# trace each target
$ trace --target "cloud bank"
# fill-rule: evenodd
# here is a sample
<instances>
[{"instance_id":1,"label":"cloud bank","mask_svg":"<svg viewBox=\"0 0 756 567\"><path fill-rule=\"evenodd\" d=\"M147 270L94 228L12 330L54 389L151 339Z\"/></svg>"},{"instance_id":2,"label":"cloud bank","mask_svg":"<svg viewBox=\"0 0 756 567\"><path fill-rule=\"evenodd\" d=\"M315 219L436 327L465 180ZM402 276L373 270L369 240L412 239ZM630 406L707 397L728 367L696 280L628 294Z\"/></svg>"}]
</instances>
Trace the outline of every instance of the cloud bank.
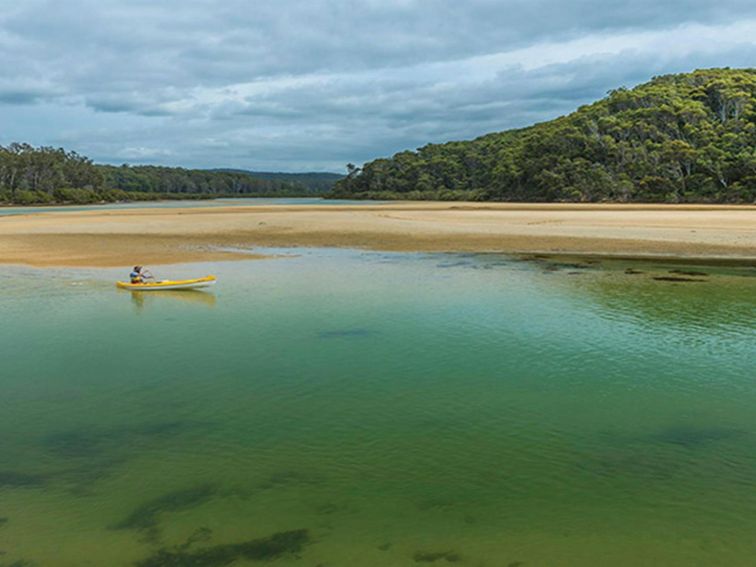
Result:
<instances>
[{"instance_id":1,"label":"cloud bank","mask_svg":"<svg viewBox=\"0 0 756 567\"><path fill-rule=\"evenodd\" d=\"M549 119L604 96L608 89L637 84L659 74L716 66L746 67L756 62L756 3L739 0L704 1L528 0L343 0L211 1L29 0L0 2L0 144L15 141L67 146L102 162L287 170L341 170L346 162L357 163L427 143L467 138Z\"/></svg>"}]
</instances>

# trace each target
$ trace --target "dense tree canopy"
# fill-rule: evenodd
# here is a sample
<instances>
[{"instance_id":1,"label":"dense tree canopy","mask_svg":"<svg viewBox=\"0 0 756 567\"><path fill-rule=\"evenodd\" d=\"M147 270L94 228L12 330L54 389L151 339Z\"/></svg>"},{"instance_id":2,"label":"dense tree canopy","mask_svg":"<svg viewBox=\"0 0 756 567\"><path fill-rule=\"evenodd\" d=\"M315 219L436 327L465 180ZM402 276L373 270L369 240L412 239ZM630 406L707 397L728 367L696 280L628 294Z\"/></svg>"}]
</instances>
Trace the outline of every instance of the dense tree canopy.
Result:
<instances>
[{"instance_id":1,"label":"dense tree canopy","mask_svg":"<svg viewBox=\"0 0 756 567\"><path fill-rule=\"evenodd\" d=\"M610 92L608 97L564 117L523 129L487 135L471 141L427 145L416 151L401 152L388 159L377 159L360 168L348 166L349 175L337 184L331 196L357 198L454 199L514 201L631 202L756 202L756 70L711 69L685 74L662 76L631 90L621 89Z\"/></svg>"},{"instance_id":2,"label":"dense tree canopy","mask_svg":"<svg viewBox=\"0 0 756 567\"><path fill-rule=\"evenodd\" d=\"M275 174L262 178L250 172L219 170L199 170L154 166L130 166L124 165L119 167L111 166L98 166L103 173L105 185L110 188L133 192L139 191L152 193L214 196L298 196L321 193L331 187L310 186L302 182L286 179L286 173L277 178Z\"/></svg>"},{"instance_id":3,"label":"dense tree canopy","mask_svg":"<svg viewBox=\"0 0 756 567\"><path fill-rule=\"evenodd\" d=\"M88 159L73 152L68 152L62 149L48 147L34 148L28 144L14 143L6 147L0 146L0 201L23 203L48 202L59 200L63 196L61 192L68 192L72 189L79 189L82 196L94 197L96 189L102 187L103 179L101 171Z\"/></svg>"},{"instance_id":4,"label":"dense tree canopy","mask_svg":"<svg viewBox=\"0 0 756 567\"><path fill-rule=\"evenodd\" d=\"M262 180L287 181L307 193L321 193L330 191L336 182L345 176L341 174L316 172L301 173L267 172L236 169L216 169L215 171L222 171L236 173L244 173Z\"/></svg>"},{"instance_id":5,"label":"dense tree canopy","mask_svg":"<svg viewBox=\"0 0 756 567\"><path fill-rule=\"evenodd\" d=\"M59 148L43 147L35 148L28 144L14 143L6 147L0 146L0 203L29 204L52 203L88 203L105 201L148 200L168 198L197 198L255 196L296 196L319 195L330 189L337 176L273 174L266 173L257 178L253 172L196 170L153 166L118 166L98 165L76 153Z\"/></svg>"}]
</instances>

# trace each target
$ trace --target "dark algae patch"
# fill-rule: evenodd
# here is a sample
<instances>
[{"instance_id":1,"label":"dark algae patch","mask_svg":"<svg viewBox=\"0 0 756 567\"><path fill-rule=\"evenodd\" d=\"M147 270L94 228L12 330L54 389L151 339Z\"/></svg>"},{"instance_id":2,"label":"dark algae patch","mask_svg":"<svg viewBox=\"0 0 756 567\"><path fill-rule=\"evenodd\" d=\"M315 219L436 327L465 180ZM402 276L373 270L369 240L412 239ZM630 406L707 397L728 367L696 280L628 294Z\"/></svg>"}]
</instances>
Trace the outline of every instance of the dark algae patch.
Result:
<instances>
[{"instance_id":1,"label":"dark algae patch","mask_svg":"<svg viewBox=\"0 0 756 567\"><path fill-rule=\"evenodd\" d=\"M645 481L670 481L696 465L681 452L690 453L703 450L717 444L740 439L748 434L747 430L717 426L672 425L644 434L621 434L606 432L604 441L609 447L605 450L587 455L577 463L578 468L593 475L606 478L634 478Z\"/></svg>"},{"instance_id":2,"label":"dark algae patch","mask_svg":"<svg viewBox=\"0 0 756 567\"><path fill-rule=\"evenodd\" d=\"M651 279L658 281L673 282L706 282L707 280L702 279L679 276L655 276Z\"/></svg>"},{"instance_id":3,"label":"dark algae patch","mask_svg":"<svg viewBox=\"0 0 756 567\"><path fill-rule=\"evenodd\" d=\"M530 262L539 267L546 273L556 272L564 270L570 270L569 274L574 275L576 270L579 271L595 270L601 266L599 260L589 260L569 261L552 257L539 255L519 257L518 261Z\"/></svg>"},{"instance_id":4,"label":"dark algae patch","mask_svg":"<svg viewBox=\"0 0 756 567\"><path fill-rule=\"evenodd\" d=\"M558 268L562 269L583 270L587 270L594 269L594 266L588 263L569 263L557 262L553 264Z\"/></svg>"},{"instance_id":5,"label":"dark algae patch","mask_svg":"<svg viewBox=\"0 0 756 567\"><path fill-rule=\"evenodd\" d=\"M209 541L212 537L212 529L205 527L201 527L196 530L190 535L184 543L179 546L179 549L189 549L193 545L198 542Z\"/></svg>"},{"instance_id":6,"label":"dark algae patch","mask_svg":"<svg viewBox=\"0 0 756 567\"><path fill-rule=\"evenodd\" d=\"M4 470L0 472L0 489L5 488L33 488L45 486L47 479L43 475Z\"/></svg>"},{"instance_id":7,"label":"dark algae patch","mask_svg":"<svg viewBox=\"0 0 756 567\"><path fill-rule=\"evenodd\" d=\"M435 266L438 268L446 268L463 267L467 267L471 265L471 262L463 260L453 261L439 263Z\"/></svg>"},{"instance_id":8,"label":"dark algae patch","mask_svg":"<svg viewBox=\"0 0 756 567\"><path fill-rule=\"evenodd\" d=\"M77 429L49 435L42 440L43 446L51 453L61 457L70 458L89 458L98 457L112 448L126 446L147 439L156 439L173 437L196 425L196 423L176 421L168 421L149 424L96 430L90 429Z\"/></svg>"},{"instance_id":9,"label":"dark algae patch","mask_svg":"<svg viewBox=\"0 0 756 567\"><path fill-rule=\"evenodd\" d=\"M749 434L747 430L721 425L698 425L682 423L678 423L662 427L647 433L639 434L629 434L607 431L602 433L605 442L615 449L620 447L639 448L669 444L692 448L700 447L743 437Z\"/></svg>"},{"instance_id":10,"label":"dark algae patch","mask_svg":"<svg viewBox=\"0 0 756 567\"><path fill-rule=\"evenodd\" d=\"M147 444L163 443L172 440L199 426L198 422L174 420L103 428L77 428L48 435L42 438L40 442L43 449L52 456L65 460L66 464L65 470L56 475L56 480L60 480L68 484L72 493L82 496L90 494L93 483L112 473L115 469L128 461L133 455L136 449Z\"/></svg>"},{"instance_id":11,"label":"dark algae patch","mask_svg":"<svg viewBox=\"0 0 756 567\"><path fill-rule=\"evenodd\" d=\"M741 437L745 435L745 431L721 427L674 426L664 429L652 436L652 439L657 442L676 445L688 448L696 448L709 445L718 442Z\"/></svg>"},{"instance_id":12,"label":"dark algae patch","mask_svg":"<svg viewBox=\"0 0 756 567\"><path fill-rule=\"evenodd\" d=\"M207 502L216 494L217 490L215 486L208 484L202 484L193 487L170 492L147 502L138 507L126 518L111 527L116 530L129 529L138 530L146 532L149 539L156 539L158 534L158 522L161 514L182 511L197 507Z\"/></svg>"},{"instance_id":13,"label":"dark algae patch","mask_svg":"<svg viewBox=\"0 0 756 567\"><path fill-rule=\"evenodd\" d=\"M452 551L430 552L422 552L418 551L413 556L414 561L420 563L434 563L439 561L452 562L457 562L461 561L460 555Z\"/></svg>"},{"instance_id":14,"label":"dark algae patch","mask_svg":"<svg viewBox=\"0 0 756 567\"><path fill-rule=\"evenodd\" d=\"M265 538L254 539L238 543L213 546L194 551L188 551L189 545L180 546L176 548L159 550L156 554L136 563L136 567L222 567L233 563L238 560L257 561L268 561L301 552L310 541L309 532L305 529L295 530L277 533Z\"/></svg>"}]
</instances>

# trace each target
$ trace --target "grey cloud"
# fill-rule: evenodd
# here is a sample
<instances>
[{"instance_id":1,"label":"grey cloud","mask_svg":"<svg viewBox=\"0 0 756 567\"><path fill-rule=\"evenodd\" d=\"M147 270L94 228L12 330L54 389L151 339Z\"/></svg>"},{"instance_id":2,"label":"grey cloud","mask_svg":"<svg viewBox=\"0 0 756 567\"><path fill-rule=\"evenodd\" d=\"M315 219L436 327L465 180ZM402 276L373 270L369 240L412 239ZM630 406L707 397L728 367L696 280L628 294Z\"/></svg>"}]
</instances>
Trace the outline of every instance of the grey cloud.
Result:
<instances>
[{"instance_id":1,"label":"grey cloud","mask_svg":"<svg viewBox=\"0 0 756 567\"><path fill-rule=\"evenodd\" d=\"M320 71L350 71L467 57L478 54L504 51L540 41L579 36L590 32L639 28L647 29L690 22L732 21L756 14L753 1L727 0L714 4L710 0L644 1L629 2L614 0L504 0L418 0L414 1L284 0L250 3L242 0L206 1L121 2L116 0L81 0L62 3L50 0L27 0L0 17L4 33L24 46L10 56L18 61L30 60L32 70L50 72L61 82L74 87L151 90L167 83L177 87L214 86L268 76Z\"/></svg>"},{"instance_id":2,"label":"grey cloud","mask_svg":"<svg viewBox=\"0 0 756 567\"><path fill-rule=\"evenodd\" d=\"M162 107L159 98L154 96L144 96L138 93L105 93L97 95L84 97L84 104L88 107L97 112L115 113L131 113L146 116L168 116L172 114L170 111Z\"/></svg>"},{"instance_id":3,"label":"grey cloud","mask_svg":"<svg viewBox=\"0 0 756 567\"><path fill-rule=\"evenodd\" d=\"M206 167L278 167L289 170L329 169L433 142L470 137L552 118L598 98L611 88L634 85L657 74L711 66L749 66L756 58L754 39L735 45L725 36L720 41L691 42L682 50L666 45L605 53L601 44L556 62L539 61L537 49L528 61L480 62L478 58L574 40L660 30L662 37L689 24L723 25L734 22L756 23L756 3L743 0L669 0L638 0L633 3L615 0L312 0L210 1L24 0L0 12L0 143L14 140L64 144L99 160L161 163Z\"/></svg>"},{"instance_id":4,"label":"grey cloud","mask_svg":"<svg viewBox=\"0 0 756 567\"><path fill-rule=\"evenodd\" d=\"M0 103L12 105L26 105L38 103L42 95L38 92L19 90L2 90L0 93Z\"/></svg>"}]
</instances>

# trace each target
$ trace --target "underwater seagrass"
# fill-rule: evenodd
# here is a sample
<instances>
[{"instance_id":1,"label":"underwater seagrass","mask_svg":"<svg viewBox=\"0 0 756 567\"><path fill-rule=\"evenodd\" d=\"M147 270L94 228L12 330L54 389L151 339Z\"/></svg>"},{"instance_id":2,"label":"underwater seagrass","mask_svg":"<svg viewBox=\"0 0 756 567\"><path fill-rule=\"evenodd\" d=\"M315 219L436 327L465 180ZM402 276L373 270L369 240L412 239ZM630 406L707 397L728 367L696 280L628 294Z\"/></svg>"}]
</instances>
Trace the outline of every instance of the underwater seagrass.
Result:
<instances>
[{"instance_id":1,"label":"underwater seagrass","mask_svg":"<svg viewBox=\"0 0 756 567\"><path fill-rule=\"evenodd\" d=\"M309 542L309 532L305 529L298 529L274 534L269 537L254 539L239 543L220 545L209 547L195 551L188 551L184 548L162 549L153 555L143 560L136 562L136 567L222 567L231 564L240 559L252 561L269 561L290 554L295 554L301 551Z\"/></svg>"},{"instance_id":2,"label":"underwater seagrass","mask_svg":"<svg viewBox=\"0 0 756 567\"><path fill-rule=\"evenodd\" d=\"M111 527L116 530L131 529L146 532L148 539L157 539L159 534L158 527L158 519L163 513L181 511L197 507L209 501L217 492L217 488L210 484L201 484L188 488L172 491L146 502L138 507L124 519Z\"/></svg>"}]
</instances>

